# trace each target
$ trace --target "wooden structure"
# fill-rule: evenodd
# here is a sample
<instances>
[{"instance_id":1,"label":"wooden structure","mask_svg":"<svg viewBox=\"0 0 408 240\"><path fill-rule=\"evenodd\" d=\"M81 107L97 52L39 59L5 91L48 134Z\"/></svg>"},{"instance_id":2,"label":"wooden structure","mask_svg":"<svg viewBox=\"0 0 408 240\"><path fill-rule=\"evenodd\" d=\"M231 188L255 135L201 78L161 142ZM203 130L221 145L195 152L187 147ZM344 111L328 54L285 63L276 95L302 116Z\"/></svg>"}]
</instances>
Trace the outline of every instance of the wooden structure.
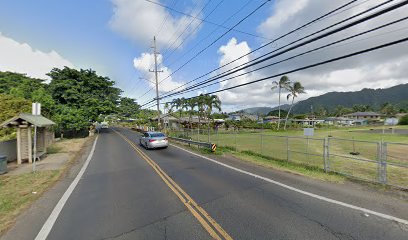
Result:
<instances>
[{"instance_id":1,"label":"wooden structure","mask_svg":"<svg viewBox=\"0 0 408 240\"><path fill-rule=\"evenodd\" d=\"M39 157L46 153L47 148L54 140L54 132L49 128L56 123L40 115L34 115L25 113L21 113L21 114L2 123L0 127L9 127L16 128L17 132L17 163L21 164L23 160L28 160L29 163L32 163L33 159L33 130L34 126L37 126L37 152L36 156Z\"/></svg>"}]
</instances>

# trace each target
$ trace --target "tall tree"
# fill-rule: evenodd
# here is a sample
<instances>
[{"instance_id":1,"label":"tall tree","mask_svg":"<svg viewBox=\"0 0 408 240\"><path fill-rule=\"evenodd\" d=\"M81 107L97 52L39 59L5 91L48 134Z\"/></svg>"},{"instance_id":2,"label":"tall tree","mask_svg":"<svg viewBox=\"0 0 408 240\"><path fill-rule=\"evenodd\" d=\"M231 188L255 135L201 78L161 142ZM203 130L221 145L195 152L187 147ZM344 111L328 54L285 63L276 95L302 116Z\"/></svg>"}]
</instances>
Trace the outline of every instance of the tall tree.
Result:
<instances>
[{"instance_id":1,"label":"tall tree","mask_svg":"<svg viewBox=\"0 0 408 240\"><path fill-rule=\"evenodd\" d=\"M398 111L397 107L394 105L388 102L387 102L383 104L382 105L380 111L382 113L388 116L390 116L395 115Z\"/></svg>"},{"instance_id":2,"label":"tall tree","mask_svg":"<svg viewBox=\"0 0 408 240\"><path fill-rule=\"evenodd\" d=\"M214 109L216 109L219 111L221 111L221 102L217 95L205 95L204 102L205 102L206 110L206 117L208 121L208 130L210 130L210 119L213 124L214 122L213 118L211 118L211 115ZM208 134L208 141L210 141L210 134Z\"/></svg>"},{"instance_id":3,"label":"tall tree","mask_svg":"<svg viewBox=\"0 0 408 240\"><path fill-rule=\"evenodd\" d=\"M198 123L199 127L201 123L201 117L202 119L205 115L205 104L206 104L205 100L206 96L202 94L200 94L197 98L197 103L198 111L199 125Z\"/></svg>"},{"instance_id":4,"label":"tall tree","mask_svg":"<svg viewBox=\"0 0 408 240\"><path fill-rule=\"evenodd\" d=\"M189 98L191 99L186 99L186 104L187 108L190 108L188 109L187 109L189 117L189 127L191 130L192 126L192 115L194 114L195 110L194 110L197 105L197 99L195 98Z\"/></svg>"},{"instance_id":5,"label":"tall tree","mask_svg":"<svg viewBox=\"0 0 408 240\"><path fill-rule=\"evenodd\" d=\"M27 99L31 99L32 93L36 90L40 88L45 86L44 80L28 77L24 74L8 72L0 72L0 94L9 94L17 97L21 97Z\"/></svg>"},{"instance_id":6,"label":"tall tree","mask_svg":"<svg viewBox=\"0 0 408 240\"><path fill-rule=\"evenodd\" d=\"M286 130L287 123L289 114L290 114L292 108L294 103L294 100L298 95L299 94L305 93L304 88L301 84L300 82L294 82L292 86L291 84L289 87L289 92L291 92L287 95L287 99L288 101L291 97L292 99L291 104L287 115L286 116L284 127L284 130Z\"/></svg>"},{"instance_id":7,"label":"tall tree","mask_svg":"<svg viewBox=\"0 0 408 240\"><path fill-rule=\"evenodd\" d=\"M278 92L279 96L278 101L278 116L279 118L278 125L277 129L279 130L280 126L281 108L281 95L282 89L285 90L289 91L290 89L290 83L291 83L290 79L286 76L285 75L281 77L279 81L273 81L273 85L271 89L272 90L278 88Z\"/></svg>"},{"instance_id":8,"label":"tall tree","mask_svg":"<svg viewBox=\"0 0 408 240\"><path fill-rule=\"evenodd\" d=\"M31 112L31 101L27 100L23 98L4 94L0 94L0 123L1 123L17 115L22 112ZM0 139L3 140L8 140L8 139L13 137L13 133L15 132L15 129L9 128L0 128Z\"/></svg>"},{"instance_id":9,"label":"tall tree","mask_svg":"<svg viewBox=\"0 0 408 240\"><path fill-rule=\"evenodd\" d=\"M81 109L81 114L90 122L96 121L99 115L107 115L116 112L116 107L119 101L121 90L113 86L115 81L111 81L108 77L104 77L97 75L95 71L91 70L77 70L66 67L62 69L55 68L47 75L51 77L49 89L54 100L57 104L64 105L72 109Z\"/></svg>"},{"instance_id":10,"label":"tall tree","mask_svg":"<svg viewBox=\"0 0 408 240\"><path fill-rule=\"evenodd\" d=\"M140 109L140 105L135 101L136 100L131 98L125 97L121 97L120 100L117 110L117 111L120 116L127 117L135 117L137 113L138 113Z\"/></svg>"}]
</instances>

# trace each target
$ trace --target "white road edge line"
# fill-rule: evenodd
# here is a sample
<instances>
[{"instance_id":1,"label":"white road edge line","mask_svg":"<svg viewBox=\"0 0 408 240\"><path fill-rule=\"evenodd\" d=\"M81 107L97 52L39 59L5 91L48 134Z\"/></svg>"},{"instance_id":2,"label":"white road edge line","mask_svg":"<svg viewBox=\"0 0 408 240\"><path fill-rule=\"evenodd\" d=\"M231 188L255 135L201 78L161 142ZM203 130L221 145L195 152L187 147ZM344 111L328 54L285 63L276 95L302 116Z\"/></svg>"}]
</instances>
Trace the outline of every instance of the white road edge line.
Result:
<instances>
[{"instance_id":1,"label":"white road edge line","mask_svg":"<svg viewBox=\"0 0 408 240\"><path fill-rule=\"evenodd\" d=\"M343 202L329 198L312 193L298 189L294 187L290 186L274 180L264 177L258 175L238 168L229 165L201 155L190 151L178 146L170 144L175 147L183 150L189 153L205 159L212 162L225 167L250 176L263 180L267 182L272 183L287 189L306 195L310 197L314 198L331 203L336 204L341 206L371 214L382 218L400 223L408 225L408 220L403 219L371 210Z\"/></svg>"},{"instance_id":2,"label":"white road edge line","mask_svg":"<svg viewBox=\"0 0 408 240\"><path fill-rule=\"evenodd\" d=\"M75 178L56 205L46 221L43 226L39 233L37 235L35 239L36 240L46 240L49 234L59 215L68 199L77 185L79 181L82 177L94 153L95 147L98 139L98 135L94 141L92 148L85 162L80 171Z\"/></svg>"}]
</instances>

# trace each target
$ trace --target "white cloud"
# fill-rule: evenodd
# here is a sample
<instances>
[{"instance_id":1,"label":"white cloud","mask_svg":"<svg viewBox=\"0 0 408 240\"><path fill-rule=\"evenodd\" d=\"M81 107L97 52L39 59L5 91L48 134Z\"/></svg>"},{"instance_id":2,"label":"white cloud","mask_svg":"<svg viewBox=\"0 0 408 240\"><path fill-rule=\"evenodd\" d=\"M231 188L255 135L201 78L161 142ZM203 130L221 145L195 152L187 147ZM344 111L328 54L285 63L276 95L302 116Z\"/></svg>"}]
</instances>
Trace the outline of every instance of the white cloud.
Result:
<instances>
[{"instance_id":1,"label":"white cloud","mask_svg":"<svg viewBox=\"0 0 408 240\"><path fill-rule=\"evenodd\" d=\"M307 4L309 0L299 0L295 1L276 1L275 4L274 9L274 14L261 24L259 28L260 28L262 32L267 31L278 28L282 25L284 24L296 14L303 9L304 9Z\"/></svg>"},{"instance_id":2,"label":"white cloud","mask_svg":"<svg viewBox=\"0 0 408 240\"><path fill-rule=\"evenodd\" d=\"M408 44L404 43L396 46L322 66L294 73L288 75L292 81L299 81L305 86L307 94L300 95L296 101L334 91L356 91L366 88L386 88L408 82L408 52L402 50L407 48ZM277 74L310 64L392 41L406 36L408 32L404 23L400 23L394 26L372 33L337 46L332 47L258 71L236 80L231 80L225 84L221 84L221 89L241 83ZM274 38L300 26L305 23L334 9L349 1L301 1L277 0L271 14L258 28L259 33L268 38ZM227 104L249 107L254 106L276 106L278 101L277 93L270 90L271 84L277 78L239 88L219 93L220 98ZM287 53L266 62L271 63L334 41L406 16L406 7L353 28ZM304 36L375 5L377 1L370 1L354 6L348 10L321 21L279 41L275 46L265 48L263 53L273 50ZM249 47L245 42L239 43L232 41L219 49L221 56L220 65L232 60L248 51ZM286 93L284 93L283 100L286 104ZM252 56L241 61L249 61ZM246 48L241 47L245 44Z\"/></svg>"},{"instance_id":3,"label":"white cloud","mask_svg":"<svg viewBox=\"0 0 408 240\"><path fill-rule=\"evenodd\" d=\"M268 105L272 103L270 97L272 93L270 89L270 83L264 82L253 84L246 86L225 91L218 93L218 95L223 104L227 109L231 107L227 105L238 105L246 107L251 106L255 106ZM238 43L237 39L233 38L226 44L220 47L218 52L221 56L218 64L221 66L251 51L251 50L246 41ZM223 89L248 82L262 77L257 72L251 73L226 81L220 83L220 89ZM247 56L231 64L226 68L220 69L223 71L227 70L250 61L250 57ZM230 76L242 74L247 72L246 70L242 70Z\"/></svg>"},{"instance_id":4,"label":"white cloud","mask_svg":"<svg viewBox=\"0 0 408 240\"><path fill-rule=\"evenodd\" d=\"M175 48L181 43L182 38L177 39L177 36L182 33L185 28L188 27L183 36L187 36L187 34L194 34L198 29L194 31L200 21L195 20L190 24L191 20L188 16L175 17L158 5L141 0L111 0L114 6L113 15L109 23L112 29L118 32L137 43L146 44L151 42L153 37L157 32L165 18L166 20L165 24L157 39L159 47L164 48L170 47ZM200 15L197 17L201 17L201 13L199 15L196 9L194 10L186 11L193 16Z\"/></svg>"},{"instance_id":5,"label":"white cloud","mask_svg":"<svg viewBox=\"0 0 408 240\"><path fill-rule=\"evenodd\" d=\"M148 83L150 87L155 87L155 76L154 72L150 72L149 70L153 70L155 65L154 64L154 55L151 53L142 53L140 57L135 58L133 62L135 67L145 78L149 80ZM172 77L170 76L159 85L159 92L166 92L171 90L182 85L182 83L174 81ZM172 73L170 69L164 66L161 66L163 62L163 58L160 53L157 57L157 64L160 66L158 70L163 72L159 72L159 81L160 81L168 76ZM184 88L180 88L180 90L182 89Z\"/></svg>"},{"instance_id":6,"label":"white cloud","mask_svg":"<svg viewBox=\"0 0 408 240\"><path fill-rule=\"evenodd\" d=\"M55 51L53 50L48 53L32 48L29 44L25 43L20 43L12 39L5 36L0 33L0 71L8 71L21 73L25 73L29 76L36 78L45 79L50 79L46 75L53 67L62 68L65 66L69 67L73 67L73 64L61 56Z\"/></svg>"}]
</instances>

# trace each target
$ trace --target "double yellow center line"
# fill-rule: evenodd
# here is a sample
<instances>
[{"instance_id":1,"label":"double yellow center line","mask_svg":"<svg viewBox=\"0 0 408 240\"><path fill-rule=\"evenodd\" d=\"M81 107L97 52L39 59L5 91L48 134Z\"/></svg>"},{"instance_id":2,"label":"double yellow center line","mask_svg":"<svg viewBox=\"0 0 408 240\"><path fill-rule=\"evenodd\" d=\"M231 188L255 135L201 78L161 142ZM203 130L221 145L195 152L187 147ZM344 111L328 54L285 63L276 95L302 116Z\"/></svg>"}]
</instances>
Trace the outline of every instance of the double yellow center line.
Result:
<instances>
[{"instance_id":1,"label":"double yellow center line","mask_svg":"<svg viewBox=\"0 0 408 240\"><path fill-rule=\"evenodd\" d=\"M176 195L180 200L192 214L200 223L203 227L210 235L214 239L221 240L223 239L228 240L232 240L232 238L212 217L190 197L185 191L164 172L157 163L156 163L148 156L135 145L135 143L130 140L122 134L114 130L118 135L122 137L125 141L129 143L136 152L149 164L162 179L165 183Z\"/></svg>"}]
</instances>

